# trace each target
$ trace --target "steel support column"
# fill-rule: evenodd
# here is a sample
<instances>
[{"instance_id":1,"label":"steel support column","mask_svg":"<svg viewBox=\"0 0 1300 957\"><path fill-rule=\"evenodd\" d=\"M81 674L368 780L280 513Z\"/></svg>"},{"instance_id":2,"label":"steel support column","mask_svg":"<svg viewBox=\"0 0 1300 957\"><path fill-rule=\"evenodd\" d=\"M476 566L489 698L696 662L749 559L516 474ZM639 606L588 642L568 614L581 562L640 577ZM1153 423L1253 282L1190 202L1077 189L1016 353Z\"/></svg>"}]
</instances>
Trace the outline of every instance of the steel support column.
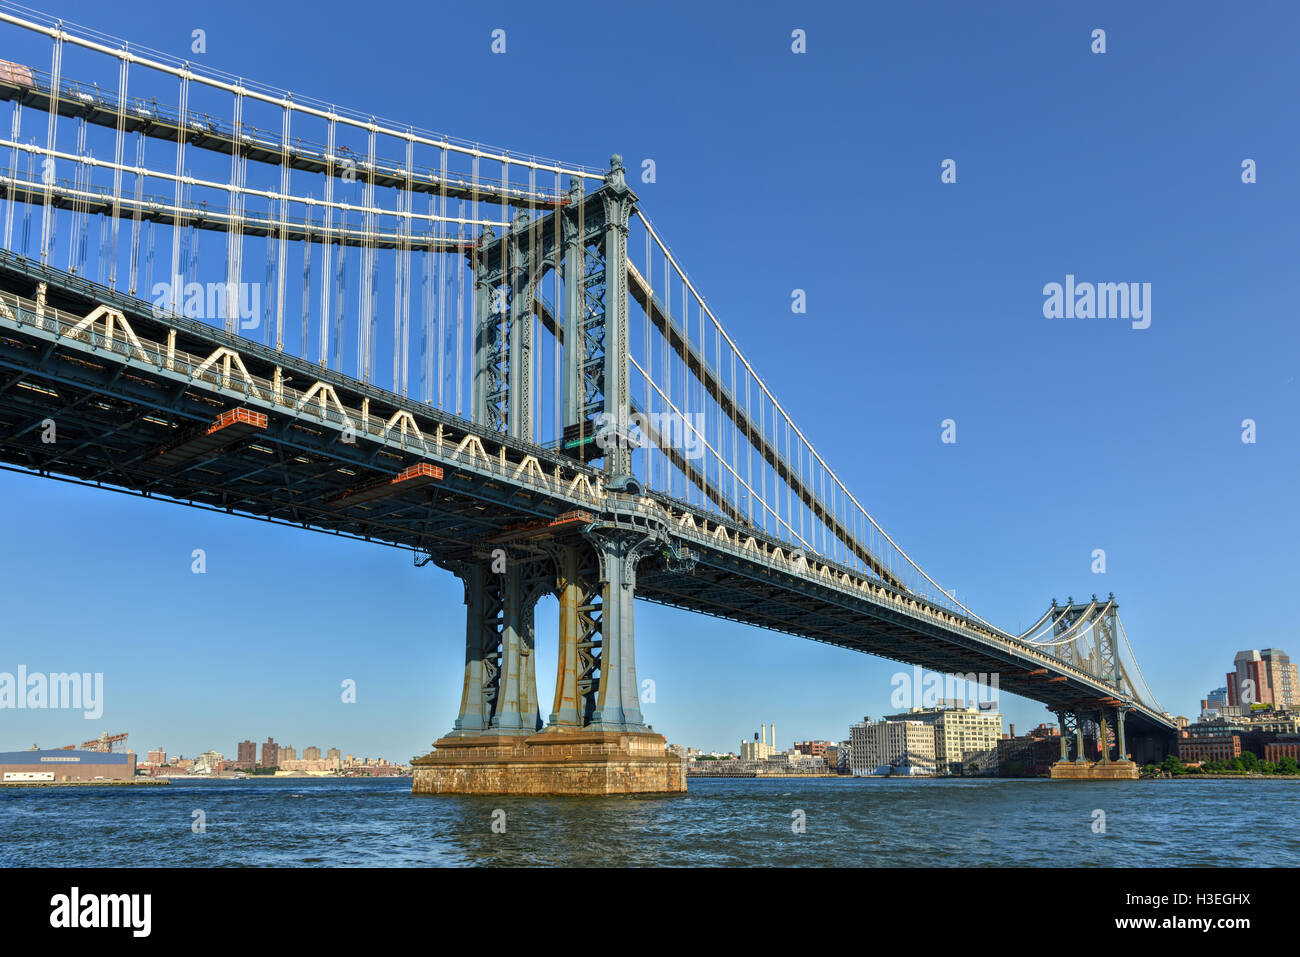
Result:
<instances>
[{"instance_id":1,"label":"steel support column","mask_svg":"<svg viewBox=\"0 0 1300 957\"><path fill-rule=\"evenodd\" d=\"M635 570L641 550L653 540L641 532L603 531L592 535L599 559L602 602L601 620L602 644L597 705L589 725L592 730L615 731L644 731L645 727L639 704L639 691L635 663L634 620Z\"/></svg>"},{"instance_id":2,"label":"steel support column","mask_svg":"<svg viewBox=\"0 0 1300 957\"><path fill-rule=\"evenodd\" d=\"M470 736L484 733L491 724L499 689L502 606L499 576L492 575L484 564L473 564L450 569L460 577L464 586L466 611L466 646L464 680L460 710L451 734L455 736Z\"/></svg>"},{"instance_id":3,"label":"steel support column","mask_svg":"<svg viewBox=\"0 0 1300 957\"><path fill-rule=\"evenodd\" d=\"M502 615L500 697L491 721L491 731L498 733L534 733L542 727L537 701L534 647L535 643L534 614L536 602L541 593L528 573L528 567L523 561L509 560L502 576Z\"/></svg>"},{"instance_id":4,"label":"steel support column","mask_svg":"<svg viewBox=\"0 0 1300 957\"><path fill-rule=\"evenodd\" d=\"M588 699L591 695L590 681L582 681L589 669L584 666L584 656L591 663L593 644L598 646L597 625L592 613L596 608L594 591L598 586L593 580L595 576L583 561L585 549L579 545L561 545L557 550L557 588L559 603L559 641L556 685L553 709L549 717L548 728L563 729L583 727L589 717Z\"/></svg>"}]
</instances>

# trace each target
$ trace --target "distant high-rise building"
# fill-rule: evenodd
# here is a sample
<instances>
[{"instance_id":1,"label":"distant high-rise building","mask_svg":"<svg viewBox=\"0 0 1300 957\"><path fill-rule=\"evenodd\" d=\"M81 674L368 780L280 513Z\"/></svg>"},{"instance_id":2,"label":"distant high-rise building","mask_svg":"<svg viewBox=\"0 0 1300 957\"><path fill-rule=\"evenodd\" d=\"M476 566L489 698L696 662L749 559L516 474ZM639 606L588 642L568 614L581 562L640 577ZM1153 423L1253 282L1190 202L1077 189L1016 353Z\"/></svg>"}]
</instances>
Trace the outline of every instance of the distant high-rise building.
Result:
<instances>
[{"instance_id":1,"label":"distant high-rise building","mask_svg":"<svg viewBox=\"0 0 1300 957\"><path fill-rule=\"evenodd\" d=\"M297 756L296 749L292 746L284 745L278 747L278 757L280 761L291 760L297 760Z\"/></svg>"},{"instance_id":2,"label":"distant high-rise building","mask_svg":"<svg viewBox=\"0 0 1300 957\"><path fill-rule=\"evenodd\" d=\"M321 751L319 747L311 746L304 749L303 756L303 760L321 760Z\"/></svg>"},{"instance_id":3,"label":"distant high-rise building","mask_svg":"<svg viewBox=\"0 0 1300 957\"><path fill-rule=\"evenodd\" d=\"M342 757L340 750L337 748L330 748L327 752L326 759L337 762L341 761Z\"/></svg>"},{"instance_id":4,"label":"distant high-rise building","mask_svg":"<svg viewBox=\"0 0 1300 957\"><path fill-rule=\"evenodd\" d=\"M1300 707L1300 681L1297 676L1297 665L1292 663L1287 653L1280 649L1270 648L1262 650L1245 650L1238 652L1234 659L1234 671L1227 674L1228 707L1237 707L1240 713L1248 715L1254 705L1270 705L1280 709L1292 709Z\"/></svg>"},{"instance_id":5,"label":"distant high-rise building","mask_svg":"<svg viewBox=\"0 0 1300 957\"><path fill-rule=\"evenodd\" d=\"M1228 697L1228 688L1226 686L1209 691L1206 698L1201 700L1201 710L1200 721L1210 720L1225 713L1229 706Z\"/></svg>"},{"instance_id":6,"label":"distant high-rise building","mask_svg":"<svg viewBox=\"0 0 1300 957\"><path fill-rule=\"evenodd\" d=\"M1260 656L1264 664L1269 684L1272 702L1277 708L1294 709L1300 702L1300 683L1297 679L1297 665L1292 663L1287 653L1279 649L1268 648L1261 651Z\"/></svg>"},{"instance_id":7,"label":"distant high-rise building","mask_svg":"<svg viewBox=\"0 0 1300 957\"><path fill-rule=\"evenodd\" d=\"M147 763L158 766L165 765L167 761L166 753L164 749L160 748L157 748L147 751Z\"/></svg>"},{"instance_id":8,"label":"distant high-rise building","mask_svg":"<svg viewBox=\"0 0 1300 957\"><path fill-rule=\"evenodd\" d=\"M250 740L246 740L238 743L237 748L237 762L250 768L256 764L256 753L257 747L255 743Z\"/></svg>"},{"instance_id":9,"label":"distant high-rise building","mask_svg":"<svg viewBox=\"0 0 1300 957\"><path fill-rule=\"evenodd\" d=\"M1230 705L1239 707L1247 714L1253 704L1271 704L1267 670L1258 650L1243 650L1234 657L1234 671L1227 673L1227 683Z\"/></svg>"},{"instance_id":10,"label":"distant high-rise building","mask_svg":"<svg viewBox=\"0 0 1300 957\"><path fill-rule=\"evenodd\" d=\"M261 765L266 768L273 768L279 766L279 747L270 736L262 745L261 758Z\"/></svg>"}]
</instances>

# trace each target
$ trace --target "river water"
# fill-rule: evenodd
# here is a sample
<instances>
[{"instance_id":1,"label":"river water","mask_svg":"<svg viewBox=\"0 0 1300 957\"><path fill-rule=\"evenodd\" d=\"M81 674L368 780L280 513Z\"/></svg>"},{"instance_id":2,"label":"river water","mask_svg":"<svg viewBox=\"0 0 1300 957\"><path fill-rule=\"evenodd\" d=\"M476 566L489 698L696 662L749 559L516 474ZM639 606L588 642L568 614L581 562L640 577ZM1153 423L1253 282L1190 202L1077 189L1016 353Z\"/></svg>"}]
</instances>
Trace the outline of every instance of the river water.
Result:
<instances>
[{"instance_id":1,"label":"river water","mask_svg":"<svg viewBox=\"0 0 1300 957\"><path fill-rule=\"evenodd\" d=\"M409 779L293 779L195 782L158 787L0 789L0 864L14 866L473 866L477 865L698 866L1300 866L1300 783L1264 781L1055 782L1043 780L691 779L687 795L602 798L413 797Z\"/></svg>"}]
</instances>

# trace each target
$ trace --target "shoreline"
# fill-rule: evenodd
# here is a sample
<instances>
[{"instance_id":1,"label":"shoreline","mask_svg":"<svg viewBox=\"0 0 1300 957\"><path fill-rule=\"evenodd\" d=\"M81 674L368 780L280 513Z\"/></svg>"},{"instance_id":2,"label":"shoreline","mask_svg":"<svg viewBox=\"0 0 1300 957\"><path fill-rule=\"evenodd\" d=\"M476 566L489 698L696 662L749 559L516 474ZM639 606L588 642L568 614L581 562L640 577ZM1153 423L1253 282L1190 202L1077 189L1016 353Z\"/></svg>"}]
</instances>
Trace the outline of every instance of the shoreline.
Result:
<instances>
[{"instance_id":1,"label":"shoreline","mask_svg":"<svg viewBox=\"0 0 1300 957\"><path fill-rule=\"evenodd\" d=\"M0 787L26 788L35 787L88 787L155 786L170 785L172 781L164 779L133 780L87 780L65 781L16 781L0 782Z\"/></svg>"},{"instance_id":2,"label":"shoreline","mask_svg":"<svg viewBox=\"0 0 1300 957\"><path fill-rule=\"evenodd\" d=\"M1143 776L1139 780L1257 780L1280 781L1293 781L1300 782L1300 775L1293 775L1243 774L1231 774L1198 773L1194 774Z\"/></svg>"}]
</instances>

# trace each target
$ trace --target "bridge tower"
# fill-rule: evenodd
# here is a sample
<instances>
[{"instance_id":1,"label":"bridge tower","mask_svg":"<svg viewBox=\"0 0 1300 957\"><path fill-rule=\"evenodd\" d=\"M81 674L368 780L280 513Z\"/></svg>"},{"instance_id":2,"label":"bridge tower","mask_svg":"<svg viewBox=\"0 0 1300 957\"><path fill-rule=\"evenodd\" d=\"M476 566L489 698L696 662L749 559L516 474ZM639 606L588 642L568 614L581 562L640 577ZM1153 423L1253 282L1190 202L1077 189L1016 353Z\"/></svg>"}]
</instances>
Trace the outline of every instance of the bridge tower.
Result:
<instances>
[{"instance_id":1,"label":"bridge tower","mask_svg":"<svg viewBox=\"0 0 1300 957\"><path fill-rule=\"evenodd\" d=\"M416 766L415 793L624 793L686 790L682 764L643 720L635 662L634 605L637 565L664 536L658 529L615 521L613 516L585 514L571 521L511 530L474 548L465 559L438 562L459 576L466 592L466 657L461 707L452 730ZM487 226L468 255L475 280L473 420L485 429L525 443L533 439L534 384L531 377L534 321L537 317L563 347L560 413L564 424L561 451L585 462L600 461L608 499L630 500L641 490L632 475L628 349L627 231L637 198L627 185L621 157L614 155L602 184L586 195L573 180L564 204L535 220L520 208L503 236ZM547 725L540 720L534 668L534 609L539 598L550 592L559 600L559 652L554 698ZM561 317L539 296L543 277L558 270L564 286Z\"/></svg>"},{"instance_id":2,"label":"bridge tower","mask_svg":"<svg viewBox=\"0 0 1300 957\"><path fill-rule=\"evenodd\" d=\"M1054 626L1051 646L1062 663L1084 671L1114 691L1103 697L1079 701L1073 709L1056 711L1061 732L1061 759L1050 771L1053 778L1076 779L1129 779L1138 777L1137 764L1129 758L1123 717L1135 698L1118 652L1118 606L1112 593L1104 602L1093 595L1090 602L1075 603L1071 597L1063 609L1053 601ZM1085 741L1092 741L1093 748L1085 747Z\"/></svg>"}]
</instances>

